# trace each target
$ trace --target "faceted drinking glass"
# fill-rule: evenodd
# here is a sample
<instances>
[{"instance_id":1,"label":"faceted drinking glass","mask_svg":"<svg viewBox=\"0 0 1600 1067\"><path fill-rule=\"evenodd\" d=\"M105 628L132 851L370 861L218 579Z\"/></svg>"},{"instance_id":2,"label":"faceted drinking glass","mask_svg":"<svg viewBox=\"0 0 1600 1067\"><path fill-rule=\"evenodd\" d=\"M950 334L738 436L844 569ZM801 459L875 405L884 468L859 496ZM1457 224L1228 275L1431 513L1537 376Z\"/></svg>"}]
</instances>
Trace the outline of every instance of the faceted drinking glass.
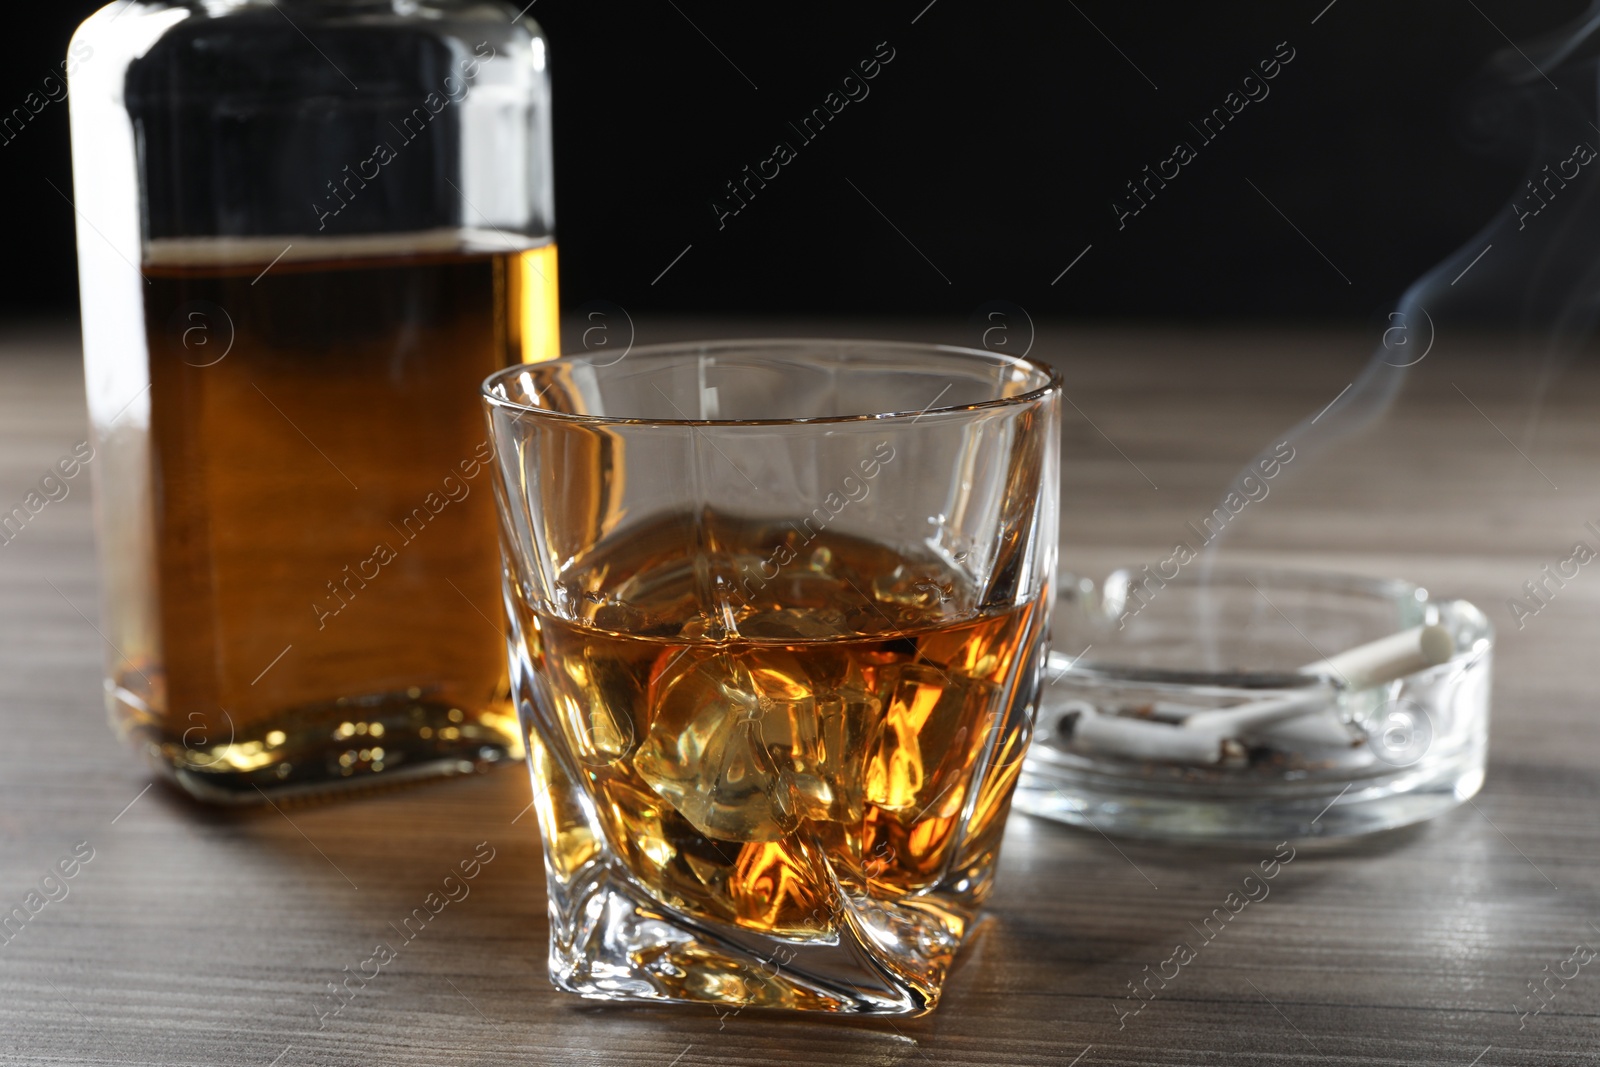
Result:
<instances>
[{"instance_id":1,"label":"faceted drinking glass","mask_svg":"<svg viewBox=\"0 0 1600 1067\"><path fill-rule=\"evenodd\" d=\"M935 1006L949 966L992 884L1000 838L1032 724L1045 648L1057 535L1059 378L1035 362L943 346L787 339L659 346L600 363L576 356L496 372L483 386L496 453L513 687L527 740L548 875L552 981L583 996L884 1014L920 1014Z\"/></svg>"}]
</instances>

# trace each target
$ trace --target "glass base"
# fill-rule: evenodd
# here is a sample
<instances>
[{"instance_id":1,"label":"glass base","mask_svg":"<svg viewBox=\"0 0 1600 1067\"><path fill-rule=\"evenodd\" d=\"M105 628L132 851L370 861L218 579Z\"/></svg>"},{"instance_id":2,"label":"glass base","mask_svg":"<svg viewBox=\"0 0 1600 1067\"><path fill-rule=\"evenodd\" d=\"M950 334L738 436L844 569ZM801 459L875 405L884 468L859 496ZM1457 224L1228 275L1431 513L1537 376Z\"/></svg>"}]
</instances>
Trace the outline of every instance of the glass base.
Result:
<instances>
[{"instance_id":1,"label":"glass base","mask_svg":"<svg viewBox=\"0 0 1600 1067\"><path fill-rule=\"evenodd\" d=\"M835 936L804 941L769 936L692 917L654 901L620 872L596 865L581 880L562 886L552 882L550 976L557 988L593 999L711 1005L721 1014L753 1008L914 1017L932 1010L959 942L935 919L900 908L871 917L852 915L842 923ZM891 957L878 946L894 946Z\"/></svg>"},{"instance_id":2,"label":"glass base","mask_svg":"<svg viewBox=\"0 0 1600 1067\"><path fill-rule=\"evenodd\" d=\"M1244 844L1344 838L1401 828L1442 815L1476 794L1483 784L1487 745L1481 745L1450 759L1351 782L1254 783L1232 792L1134 783L1127 778L1053 766L1035 758L1026 765L1013 800L1015 809L1078 827L1117 836L1187 842Z\"/></svg>"},{"instance_id":3,"label":"glass base","mask_svg":"<svg viewBox=\"0 0 1600 1067\"><path fill-rule=\"evenodd\" d=\"M144 754L153 768L199 801L224 805L260 804L263 800L377 788L419 780L477 772L524 758L521 739L511 712L466 709L406 693L382 694L285 711L249 725L227 722L226 737L208 736L208 731L193 727L176 738L124 691L113 687L107 695L111 718Z\"/></svg>"},{"instance_id":4,"label":"glass base","mask_svg":"<svg viewBox=\"0 0 1600 1067\"><path fill-rule=\"evenodd\" d=\"M911 895L894 900L874 899L830 876L823 902L803 933L780 933L738 924L665 902L637 879L608 841L591 798L576 784L582 771L550 750L535 730L527 740L536 811L545 850L550 934L549 975L556 988L596 1000L708 1005L722 1014L750 1009L781 1009L844 1014L917 1016L931 1011L990 882L981 878L941 896Z\"/></svg>"}]
</instances>

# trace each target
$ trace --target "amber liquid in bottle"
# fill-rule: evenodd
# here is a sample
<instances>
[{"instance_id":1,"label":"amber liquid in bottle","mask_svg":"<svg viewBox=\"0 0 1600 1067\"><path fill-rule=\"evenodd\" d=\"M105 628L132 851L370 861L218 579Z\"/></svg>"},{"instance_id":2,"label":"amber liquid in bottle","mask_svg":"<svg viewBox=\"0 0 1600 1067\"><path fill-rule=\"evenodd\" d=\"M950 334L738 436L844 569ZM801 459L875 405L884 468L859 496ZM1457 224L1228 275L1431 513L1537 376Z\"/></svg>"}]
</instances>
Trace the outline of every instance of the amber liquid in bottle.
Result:
<instances>
[{"instance_id":1,"label":"amber liquid in bottle","mask_svg":"<svg viewBox=\"0 0 1600 1067\"><path fill-rule=\"evenodd\" d=\"M125 727L191 791L214 800L260 800L257 790L286 792L467 770L523 753L508 688L489 440L477 392L482 378L506 364L556 355L555 247L549 245L512 253L447 252L215 265L173 249L144 266L149 360L156 653L123 662L115 705Z\"/></svg>"},{"instance_id":2,"label":"amber liquid in bottle","mask_svg":"<svg viewBox=\"0 0 1600 1067\"><path fill-rule=\"evenodd\" d=\"M566 761L586 782L608 842L653 897L694 915L791 938L828 938L841 918L830 905L834 878L854 900L933 911L948 929L961 929L990 886L990 870L1031 720L1030 648L1037 637L1037 609L1031 604L979 612L967 579L940 561L853 537L723 516L666 517L602 549L562 583L565 612L538 611L521 621L545 695L541 716L559 730ZM578 869L595 850L582 834L545 826L559 868ZM717 556L685 559L683 528L702 521ZM708 583L734 590L720 618L708 619L700 609ZM773 580L745 580L756 574L784 548L794 555ZM553 769L542 751L534 765Z\"/></svg>"}]
</instances>

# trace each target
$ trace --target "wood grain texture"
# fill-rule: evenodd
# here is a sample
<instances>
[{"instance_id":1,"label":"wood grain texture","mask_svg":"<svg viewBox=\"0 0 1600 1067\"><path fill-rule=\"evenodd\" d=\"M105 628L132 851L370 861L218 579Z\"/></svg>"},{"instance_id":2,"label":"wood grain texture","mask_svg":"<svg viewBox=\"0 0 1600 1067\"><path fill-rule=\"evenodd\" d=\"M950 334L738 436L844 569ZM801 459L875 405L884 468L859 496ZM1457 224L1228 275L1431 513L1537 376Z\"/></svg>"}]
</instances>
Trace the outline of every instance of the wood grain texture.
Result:
<instances>
[{"instance_id":1,"label":"wood grain texture","mask_svg":"<svg viewBox=\"0 0 1600 1067\"><path fill-rule=\"evenodd\" d=\"M105 727L88 491L81 479L0 552L0 913L21 902L60 858L87 841L94 856L0 953L0 1062L35 1064L613 1064L658 1067L741 1064L954 1065L1310 1064L1549 1065L1600 1061L1600 958L1520 1026L1530 981L1582 943L1600 946L1600 736L1595 721L1600 571L1586 569L1519 632L1504 602L1600 519L1600 370L1570 367L1539 396L1536 364L1483 340L1436 347L1377 427L1286 473L1237 526L1227 551L1242 557L1405 577L1478 601L1500 628L1489 783L1475 802L1425 826L1339 849L1308 848L1140 1014L1118 1021L1127 985L1166 957L1264 855L1110 841L1018 815L1010 822L991 914L962 958L937 1014L918 1021L844 1022L746 1012L720 1021L710 1011L601 1007L556 993L546 980L543 876L525 775L514 770L326 804L227 812L202 809L157 783ZM1062 366L1074 404L1065 417L1064 561L1089 569L1157 559L1253 452L1330 402L1361 368L1377 338L1342 334L1107 331L1041 331L1034 350ZM72 330L13 330L0 341L0 507L9 507L84 434L82 380ZM465 899L447 906L340 1015L318 1022L327 983L341 980L483 840L496 850ZM825 332L971 343L960 324L640 322L640 342L690 336Z\"/></svg>"}]
</instances>

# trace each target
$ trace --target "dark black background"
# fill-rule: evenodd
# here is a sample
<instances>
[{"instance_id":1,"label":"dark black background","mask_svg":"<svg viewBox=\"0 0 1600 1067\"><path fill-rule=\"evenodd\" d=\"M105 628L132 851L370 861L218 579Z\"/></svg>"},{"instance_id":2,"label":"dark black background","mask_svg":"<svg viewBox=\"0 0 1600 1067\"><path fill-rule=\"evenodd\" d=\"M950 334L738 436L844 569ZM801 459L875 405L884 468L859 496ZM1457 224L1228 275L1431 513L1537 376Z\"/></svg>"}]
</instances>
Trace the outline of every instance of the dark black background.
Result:
<instances>
[{"instance_id":1,"label":"dark black background","mask_svg":"<svg viewBox=\"0 0 1600 1067\"><path fill-rule=\"evenodd\" d=\"M1013 301L1038 314L1091 318L1368 320L1391 305L1408 283L1467 239L1510 198L1521 168L1514 155L1486 153L1463 134L1466 87L1510 38L1554 30L1585 9L1581 0L1335 0L1182 4L1171 2L985 3L957 0L752 5L675 0L615 4L538 0L531 10L551 38L556 115L557 193L564 304L602 299L653 312L969 314L989 299ZM48 183L70 191L66 105L53 104L0 152L7 234L0 314L70 313L76 306L71 207ZM92 3L63 2L11 14L0 99L7 111L50 74ZM850 104L813 143L802 147L788 129L884 40L896 51L861 102ZM1297 56L1214 143L1202 147L1189 129L1285 40ZM1127 181L1168 155L1179 138L1200 146L1200 157L1120 232L1111 205ZM769 155L777 139L796 144L800 156L720 230L711 203L725 182Z\"/></svg>"}]
</instances>

